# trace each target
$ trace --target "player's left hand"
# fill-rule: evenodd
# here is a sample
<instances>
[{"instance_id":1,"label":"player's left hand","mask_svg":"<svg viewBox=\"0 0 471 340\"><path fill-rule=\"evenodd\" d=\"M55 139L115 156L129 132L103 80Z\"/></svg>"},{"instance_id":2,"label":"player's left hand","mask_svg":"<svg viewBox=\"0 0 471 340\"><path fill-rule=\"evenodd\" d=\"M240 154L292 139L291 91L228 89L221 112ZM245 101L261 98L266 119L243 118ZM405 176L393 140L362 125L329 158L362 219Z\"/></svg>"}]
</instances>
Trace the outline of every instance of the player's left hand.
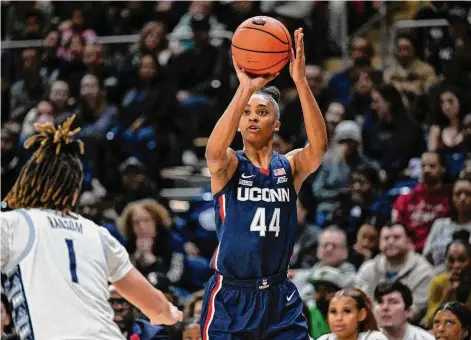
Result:
<instances>
[{"instance_id":1,"label":"player's left hand","mask_svg":"<svg viewBox=\"0 0 471 340\"><path fill-rule=\"evenodd\" d=\"M290 55L290 63L289 68L290 74L293 80L296 85L305 82L307 83L305 72L305 58L304 45L304 41L303 36L304 38L303 28L298 28L294 33L294 37L296 53L295 54L292 48Z\"/></svg>"}]
</instances>

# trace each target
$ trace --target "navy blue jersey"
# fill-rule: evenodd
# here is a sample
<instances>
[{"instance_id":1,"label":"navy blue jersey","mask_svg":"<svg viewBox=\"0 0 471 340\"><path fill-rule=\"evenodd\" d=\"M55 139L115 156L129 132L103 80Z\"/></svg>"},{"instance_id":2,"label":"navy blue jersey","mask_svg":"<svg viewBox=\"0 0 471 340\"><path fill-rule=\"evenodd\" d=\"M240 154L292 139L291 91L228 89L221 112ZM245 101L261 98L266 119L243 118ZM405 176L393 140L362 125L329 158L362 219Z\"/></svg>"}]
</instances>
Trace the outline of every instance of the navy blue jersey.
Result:
<instances>
[{"instance_id":1,"label":"navy blue jersey","mask_svg":"<svg viewBox=\"0 0 471 340\"><path fill-rule=\"evenodd\" d=\"M216 211L216 223L219 245L213 257L211 266L224 276L239 280L260 278L287 271L290 257L294 246L297 223L297 215L296 202L297 196L293 183L293 177L288 158L273 151L268 169L262 169L254 166L242 151L237 151L238 166L232 177L224 188L213 197Z\"/></svg>"}]
</instances>

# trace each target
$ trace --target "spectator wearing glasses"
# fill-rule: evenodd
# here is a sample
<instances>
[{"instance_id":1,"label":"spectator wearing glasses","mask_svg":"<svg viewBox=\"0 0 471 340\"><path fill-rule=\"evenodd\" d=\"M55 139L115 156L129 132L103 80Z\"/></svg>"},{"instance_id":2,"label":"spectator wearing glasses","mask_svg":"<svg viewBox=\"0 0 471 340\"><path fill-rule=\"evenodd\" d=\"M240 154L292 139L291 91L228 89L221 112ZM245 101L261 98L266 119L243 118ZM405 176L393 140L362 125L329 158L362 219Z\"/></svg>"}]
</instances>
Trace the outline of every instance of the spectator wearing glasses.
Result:
<instances>
[{"instance_id":1,"label":"spectator wearing glasses","mask_svg":"<svg viewBox=\"0 0 471 340\"><path fill-rule=\"evenodd\" d=\"M344 287L348 287L352 285L355 278L356 270L353 264L347 262L348 255L347 238L345 231L337 226L333 225L326 228L320 233L318 242L317 255L318 261L311 269L299 269L294 276L293 280L303 298L303 300L311 298L313 294L313 287L308 282L311 277L314 276L317 271L324 267L331 267L336 268L340 271Z\"/></svg>"},{"instance_id":2,"label":"spectator wearing glasses","mask_svg":"<svg viewBox=\"0 0 471 340\"><path fill-rule=\"evenodd\" d=\"M110 286L109 289L110 297L109 302L114 312L114 317L113 321L117 324L119 328L126 340L163 340L169 339L167 332L163 326L153 325L143 319L137 318L137 314L132 305L121 296L114 286Z\"/></svg>"},{"instance_id":3,"label":"spectator wearing glasses","mask_svg":"<svg viewBox=\"0 0 471 340\"><path fill-rule=\"evenodd\" d=\"M413 326L407 320L412 316L413 312L412 307L413 299L411 290L405 285L398 281L393 282L384 282L377 285L374 292L375 304L374 311L378 325L382 333L390 340L431 340L435 339L431 334L420 328Z\"/></svg>"}]
</instances>

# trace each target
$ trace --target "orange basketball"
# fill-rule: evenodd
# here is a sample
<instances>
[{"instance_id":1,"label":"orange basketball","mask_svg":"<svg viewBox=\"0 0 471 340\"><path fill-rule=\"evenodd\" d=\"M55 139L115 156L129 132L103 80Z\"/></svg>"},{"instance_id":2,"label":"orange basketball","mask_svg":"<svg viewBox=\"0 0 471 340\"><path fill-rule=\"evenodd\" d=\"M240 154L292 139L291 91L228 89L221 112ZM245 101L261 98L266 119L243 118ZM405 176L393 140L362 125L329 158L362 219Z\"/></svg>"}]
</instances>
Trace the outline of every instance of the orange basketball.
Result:
<instances>
[{"instance_id":1,"label":"orange basketball","mask_svg":"<svg viewBox=\"0 0 471 340\"><path fill-rule=\"evenodd\" d=\"M292 44L290 34L284 25L276 19L265 16L258 16L245 20L236 30L232 39L232 53L238 65L247 72L256 75L274 74L280 71L286 64L289 60L289 56Z\"/></svg>"}]
</instances>

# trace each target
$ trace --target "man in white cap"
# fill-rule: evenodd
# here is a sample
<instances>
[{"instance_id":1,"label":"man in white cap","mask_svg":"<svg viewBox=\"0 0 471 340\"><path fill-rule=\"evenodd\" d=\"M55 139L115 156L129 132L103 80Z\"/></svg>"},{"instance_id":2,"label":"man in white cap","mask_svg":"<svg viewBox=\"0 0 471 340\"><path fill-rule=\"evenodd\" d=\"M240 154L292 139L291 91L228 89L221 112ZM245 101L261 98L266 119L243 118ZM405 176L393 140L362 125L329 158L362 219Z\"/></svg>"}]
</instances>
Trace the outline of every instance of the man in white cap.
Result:
<instances>
[{"instance_id":1,"label":"man in white cap","mask_svg":"<svg viewBox=\"0 0 471 340\"><path fill-rule=\"evenodd\" d=\"M308 282L313 285L315 290L314 297L306 301L309 311L308 320L310 324L311 334L316 340L321 336L330 332L327 320L327 316L330 300L336 292L346 287L346 283L343 275L340 269L328 266L324 266L313 272Z\"/></svg>"}]
</instances>

